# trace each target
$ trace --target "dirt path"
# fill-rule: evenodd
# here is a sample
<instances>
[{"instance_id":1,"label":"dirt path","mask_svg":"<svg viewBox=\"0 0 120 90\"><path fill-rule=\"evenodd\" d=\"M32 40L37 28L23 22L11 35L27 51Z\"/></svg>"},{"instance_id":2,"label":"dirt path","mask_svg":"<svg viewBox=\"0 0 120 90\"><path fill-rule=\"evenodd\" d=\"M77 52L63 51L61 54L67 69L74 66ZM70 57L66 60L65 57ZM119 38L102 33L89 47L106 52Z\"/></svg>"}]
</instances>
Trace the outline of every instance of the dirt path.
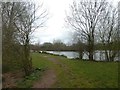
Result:
<instances>
[{"instance_id":1,"label":"dirt path","mask_svg":"<svg viewBox=\"0 0 120 90\"><path fill-rule=\"evenodd\" d=\"M55 68L53 68L48 70L44 73L44 77L43 75L40 80L39 80L34 84L32 88L51 88L51 86L55 83L57 79L55 70L53 69ZM65 72L69 74L69 71L67 67L65 67L67 66L57 60L57 58L53 58L45 56L43 56L55 64L64 69L64 73Z\"/></svg>"},{"instance_id":2,"label":"dirt path","mask_svg":"<svg viewBox=\"0 0 120 90\"><path fill-rule=\"evenodd\" d=\"M19 70L18 71L5 73L1 76L3 76L2 88L16 88L17 85L16 84L17 81L22 80L25 75L23 72L24 71Z\"/></svg>"},{"instance_id":3,"label":"dirt path","mask_svg":"<svg viewBox=\"0 0 120 90\"><path fill-rule=\"evenodd\" d=\"M50 69L51 70L47 70L44 75L45 76L42 76L40 80L36 82L33 86L33 88L49 88L54 84L56 80L56 76L54 70Z\"/></svg>"},{"instance_id":4,"label":"dirt path","mask_svg":"<svg viewBox=\"0 0 120 90\"><path fill-rule=\"evenodd\" d=\"M57 75L54 68L53 68L46 70L43 74L43 75L38 81L34 83L32 88L52 88L52 85L55 84L56 80L57 80L57 76L55 75ZM3 87L16 87L16 83L15 85L16 80L21 80L22 79L24 74L21 72L21 75L20 72L16 72L12 74L10 73L4 74L4 77L6 77L5 82L4 84L3 82ZM65 72L68 72L68 70L66 66L67 65L65 65L57 60L57 58L53 58L46 56L44 56L44 57L52 62L62 68L64 68ZM18 74L20 75L17 75ZM17 76L19 77L16 77Z\"/></svg>"},{"instance_id":5,"label":"dirt path","mask_svg":"<svg viewBox=\"0 0 120 90\"><path fill-rule=\"evenodd\" d=\"M44 77L43 75L40 80L39 80L34 84L32 88L50 88L56 81L56 74L54 69L50 69L48 70L44 73ZM47 58L47 59L55 63L56 63L56 59L54 58L45 57Z\"/></svg>"}]
</instances>

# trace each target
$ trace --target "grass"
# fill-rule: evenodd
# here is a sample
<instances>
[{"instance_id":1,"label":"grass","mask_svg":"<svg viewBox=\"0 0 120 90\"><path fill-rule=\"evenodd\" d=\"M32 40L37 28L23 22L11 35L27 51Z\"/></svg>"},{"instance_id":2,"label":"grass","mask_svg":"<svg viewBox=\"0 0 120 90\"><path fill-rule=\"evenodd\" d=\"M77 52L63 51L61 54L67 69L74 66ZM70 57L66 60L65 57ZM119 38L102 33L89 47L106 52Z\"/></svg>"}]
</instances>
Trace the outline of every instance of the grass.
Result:
<instances>
[{"instance_id":1,"label":"grass","mask_svg":"<svg viewBox=\"0 0 120 90\"><path fill-rule=\"evenodd\" d=\"M56 85L56 86L63 85L60 87L70 87L91 88L117 88L118 86L118 63L116 62L93 62L87 61L69 60L69 61L66 59L61 59L63 58L59 59L60 61L61 62L68 66L69 68L67 72L69 73L63 73L66 75L62 76L59 76L59 80L61 80L61 83L57 84ZM66 81L68 82L63 82L64 80L63 76L64 77L67 77Z\"/></svg>"},{"instance_id":2,"label":"grass","mask_svg":"<svg viewBox=\"0 0 120 90\"><path fill-rule=\"evenodd\" d=\"M41 77L42 73L42 72L36 70L36 71L31 74L30 76L26 76L25 78L19 81L17 81L17 87L20 88L28 88L32 87L33 83Z\"/></svg>"},{"instance_id":3,"label":"grass","mask_svg":"<svg viewBox=\"0 0 120 90\"><path fill-rule=\"evenodd\" d=\"M33 67L38 68L46 69L51 68L51 67L53 63L46 58L50 56L51 55L44 54L44 56L40 55L42 54L36 53L32 53L32 58L33 60L32 64L33 62Z\"/></svg>"},{"instance_id":4,"label":"grass","mask_svg":"<svg viewBox=\"0 0 120 90\"><path fill-rule=\"evenodd\" d=\"M33 66L35 68L37 68L42 69L40 71L36 70L29 76L27 76L23 79L19 81L17 81L17 87L20 88L29 88L33 86L34 82L41 78L42 75L44 75L44 71L50 68L51 68L52 62L48 61L50 60L44 59L46 58L37 53L32 53L31 56L32 54L32 58L33 62L32 60Z\"/></svg>"},{"instance_id":5,"label":"grass","mask_svg":"<svg viewBox=\"0 0 120 90\"><path fill-rule=\"evenodd\" d=\"M56 72L57 78L56 83L51 87L56 88L117 88L118 86L118 62L97 62L85 61L74 59L68 59L64 57L51 55L48 54L32 53L33 62L33 66L36 68L41 68L43 70L50 69L48 68L53 68ZM44 75L44 72L38 72L33 75L28 77L24 80L21 86L26 87L31 87L33 83L36 80L42 76L40 75ZM56 61L62 64L62 66L56 64L48 60L48 58L55 58Z\"/></svg>"}]
</instances>

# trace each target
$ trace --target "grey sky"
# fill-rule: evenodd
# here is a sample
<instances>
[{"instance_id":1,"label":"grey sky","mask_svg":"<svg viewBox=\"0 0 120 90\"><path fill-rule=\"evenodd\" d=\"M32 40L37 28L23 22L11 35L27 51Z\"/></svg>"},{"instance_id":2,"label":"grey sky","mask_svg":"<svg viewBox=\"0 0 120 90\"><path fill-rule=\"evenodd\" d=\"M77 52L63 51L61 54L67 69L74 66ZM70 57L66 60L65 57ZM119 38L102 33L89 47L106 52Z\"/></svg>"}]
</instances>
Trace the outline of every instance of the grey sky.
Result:
<instances>
[{"instance_id":1,"label":"grey sky","mask_svg":"<svg viewBox=\"0 0 120 90\"><path fill-rule=\"evenodd\" d=\"M64 24L65 24L64 20L65 16L65 10L69 9L69 4L73 1L71 0L42 0L44 4L44 6L47 10L48 9L49 14L49 18L46 24L46 27L41 29L42 28L37 29L34 34L34 42L37 42L38 41L42 43L45 42L51 42L55 39L62 39L62 41L67 42L69 40L70 36L67 34L71 34L70 33L66 28L65 30ZM40 2L40 0L38 1L39 0L35 0L38 2L36 3Z\"/></svg>"},{"instance_id":2,"label":"grey sky","mask_svg":"<svg viewBox=\"0 0 120 90\"><path fill-rule=\"evenodd\" d=\"M64 21L66 14L65 16L65 11L68 10L69 10L69 6L72 2L74 0L36 0L37 5L38 4L42 1L44 3L44 7L48 10L49 14L49 18L46 24L46 27L44 28L40 28L36 30L33 34L34 37L33 42L33 43L40 42L40 43L47 42L52 42L52 41L57 39L61 39L62 41L67 43L67 42L71 41L71 37L72 35L70 31L64 27L65 23L65 21ZM120 0L114 0L113 3L116 7L118 1Z\"/></svg>"}]
</instances>

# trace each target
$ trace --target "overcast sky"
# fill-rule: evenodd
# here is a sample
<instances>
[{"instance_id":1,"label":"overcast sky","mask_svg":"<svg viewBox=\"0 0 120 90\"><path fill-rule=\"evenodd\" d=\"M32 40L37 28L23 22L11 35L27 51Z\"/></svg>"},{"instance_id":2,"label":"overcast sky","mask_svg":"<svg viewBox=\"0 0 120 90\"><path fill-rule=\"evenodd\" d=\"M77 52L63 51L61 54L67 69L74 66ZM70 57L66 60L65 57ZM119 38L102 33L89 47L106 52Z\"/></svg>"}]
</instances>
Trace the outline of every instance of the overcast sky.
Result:
<instances>
[{"instance_id":1,"label":"overcast sky","mask_svg":"<svg viewBox=\"0 0 120 90\"><path fill-rule=\"evenodd\" d=\"M72 35L70 31L71 30L66 29L65 26L65 21L64 21L66 14L65 16L65 11L69 10L69 6L72 2L74 0L36 0L37 5L38 4L42 1L44 4L44 8L46 8L47 9L49 14L49 18L46 23L46 27L41 29L42 28L37 29L33 34L34 39L33 39L32 43L36 43L38 42L42 43L47 42L52 42L53 40L60 39L64 42L66 43L71 41ZM113 0L114 5L117 5L117 2L120 0Z\"/></svg>"}]
</instances>

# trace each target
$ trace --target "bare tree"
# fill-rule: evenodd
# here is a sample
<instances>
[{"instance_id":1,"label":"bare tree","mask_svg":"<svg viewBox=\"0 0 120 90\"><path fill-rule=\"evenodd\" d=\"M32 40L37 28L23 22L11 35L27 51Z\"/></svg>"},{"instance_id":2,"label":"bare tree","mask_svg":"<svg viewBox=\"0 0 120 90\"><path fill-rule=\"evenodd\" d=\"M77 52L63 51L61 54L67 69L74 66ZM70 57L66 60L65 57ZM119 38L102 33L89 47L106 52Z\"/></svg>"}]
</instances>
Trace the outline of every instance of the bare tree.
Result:
<instances>
[{"instance_id":1,"label":"bare tree","mask_svg":"<svg viewBox=\"0 0 120 90\"><path fill-rule=\"evenodd\" d=\"M3 17L6 22L5 22L3 21L9 28L8 29L7 33L12 31L13 30L15 30L15 32L14 32L9 36L13 37L11 36L15 35L15 41L21 45L22 52L21 55L23 67L26 75L30 75L33 69L32 68L32 58L30 56L30 45L31 35L37 28L42 27L43 27L45 22L47 19L47 14L48 16L47 10L42 10L43 4L40 4L42 5L35 7L37 6L33 3L31 2L27 3L29 2L10 2L12 3L6 2L8 3L4 3L3 8L6 7L5 11L4 9L3 12ZM4 16L6 16L10 18L9 23L8 25L6 24L8 23L6 23L8 18L4 18ZM10 37L7 37L7 39L10 39ZM10 28L12 29L10 31L9 27ZM39 14L38 16L38 12L39 10ZM9 13L7 12L8 10L9 12ZM8 7L9 5L9 9ZM10 17L9 15L10 13Z\"/></svg>"},{"instance_id":2,"label":"bare tree","mask_svg":"<svg viewBox=\"0 0 120 90\"><path fill-rule=\"evenodd\" d=\"M71 29L74 29L76 33L78 33L80 41L82 39L84 39L84 42L88 43L87 44L87 48L88 46L87 50L89 53L89 60L93 60L94 48L95 39L97 28L98 23L101 19L101 16L104 12L107 6L107 4L104 0L100 0L100 1L95 0L91 2L92 1L83 0L85 1L80 2L74 1L72 6L71 4L71 12L68 16L67 14L67 18L66 22L73 28Z\"/></svg>"},{"instance_id":3,"label":"bare tree","mask_svg":"<svg viewBox=\"0 0 120 90\"><path fill-rule=\"evenodd\" d=\"M118 29L118 22L117 21L118 17L117 14L118 16L116 8L113 8L110 4L110 7L106 10L107 11L102 14L105 14L101 17L104 18L100 21L99 25L101 26L97 29L99 29L98 35L100 35L100 43L101 41L105 50L105 54L107 62L108 61L113 61L117 53L116 46L117 43L115 42L119 42L116 40L118 40L117 37L118 31L117 33Z\"/></svg>"},{"instance_id":4,"label":"bare tree","mask_svg":"<svg viewBox=\"0 0 120 90\"><path fill-rule=\"evenodd\" d=\"M22 4L20 10L21 8L21 12L22 12L14 24L16 27L18 31L20 43L23 45L23 53L24 57L23 60L24 68L26 75L29 75L32 71L32 60L30 56L30 36L34 31L36 29L43 26L43 25L47 19L46 20L47 12L46 10L42 11L43 12L39 11L40 12L42 12L37 16L36 15L37 10L40 10L42 7L42 3L40 7L35 7L35 4L31 3L20 3ZM38 23L40 24L37 24Z\"/></svg>"},{"instance_id":5,"label":"bare tree","mask_svg":"<svg viewBox=\"0 0 120 90\"><path fill-rule=\"evenodd\" d=\"M1 14L2 18L2 45L3 59L2 57L3 63L3 72L8 71L13 65L13 69L15 66L19 66L18 63L21 64L20 57L21 53L20 55L20 45L16 43L18 42L15 41L15 35L14 33L16 32L16 28L15 30L13 23L14 21L14 17L16 16L15 12L16 14L17 10L15 10L15 3L7 2L6 3L4 2L1 3L2 7L1 6L2 10L1 8L2 12ZM17 60L14 59L18 58L17 59Z\"/></svg>"},{"instance_id":6,"label":"bare tree","mask_svg":"<svg viewBox=\"0 0 120 90\"><path fill-rule=\"evenodd\" d=\"M83 56L85 52L84 52L86 49L84 42L81 36L82 35L78 35L80 34L75 32L73 36L74 40L73 38L73 43L74 41L75 45L73 48L77 50L79 54L79 59L83 59Z\"/></svg>"}]
</instances>

